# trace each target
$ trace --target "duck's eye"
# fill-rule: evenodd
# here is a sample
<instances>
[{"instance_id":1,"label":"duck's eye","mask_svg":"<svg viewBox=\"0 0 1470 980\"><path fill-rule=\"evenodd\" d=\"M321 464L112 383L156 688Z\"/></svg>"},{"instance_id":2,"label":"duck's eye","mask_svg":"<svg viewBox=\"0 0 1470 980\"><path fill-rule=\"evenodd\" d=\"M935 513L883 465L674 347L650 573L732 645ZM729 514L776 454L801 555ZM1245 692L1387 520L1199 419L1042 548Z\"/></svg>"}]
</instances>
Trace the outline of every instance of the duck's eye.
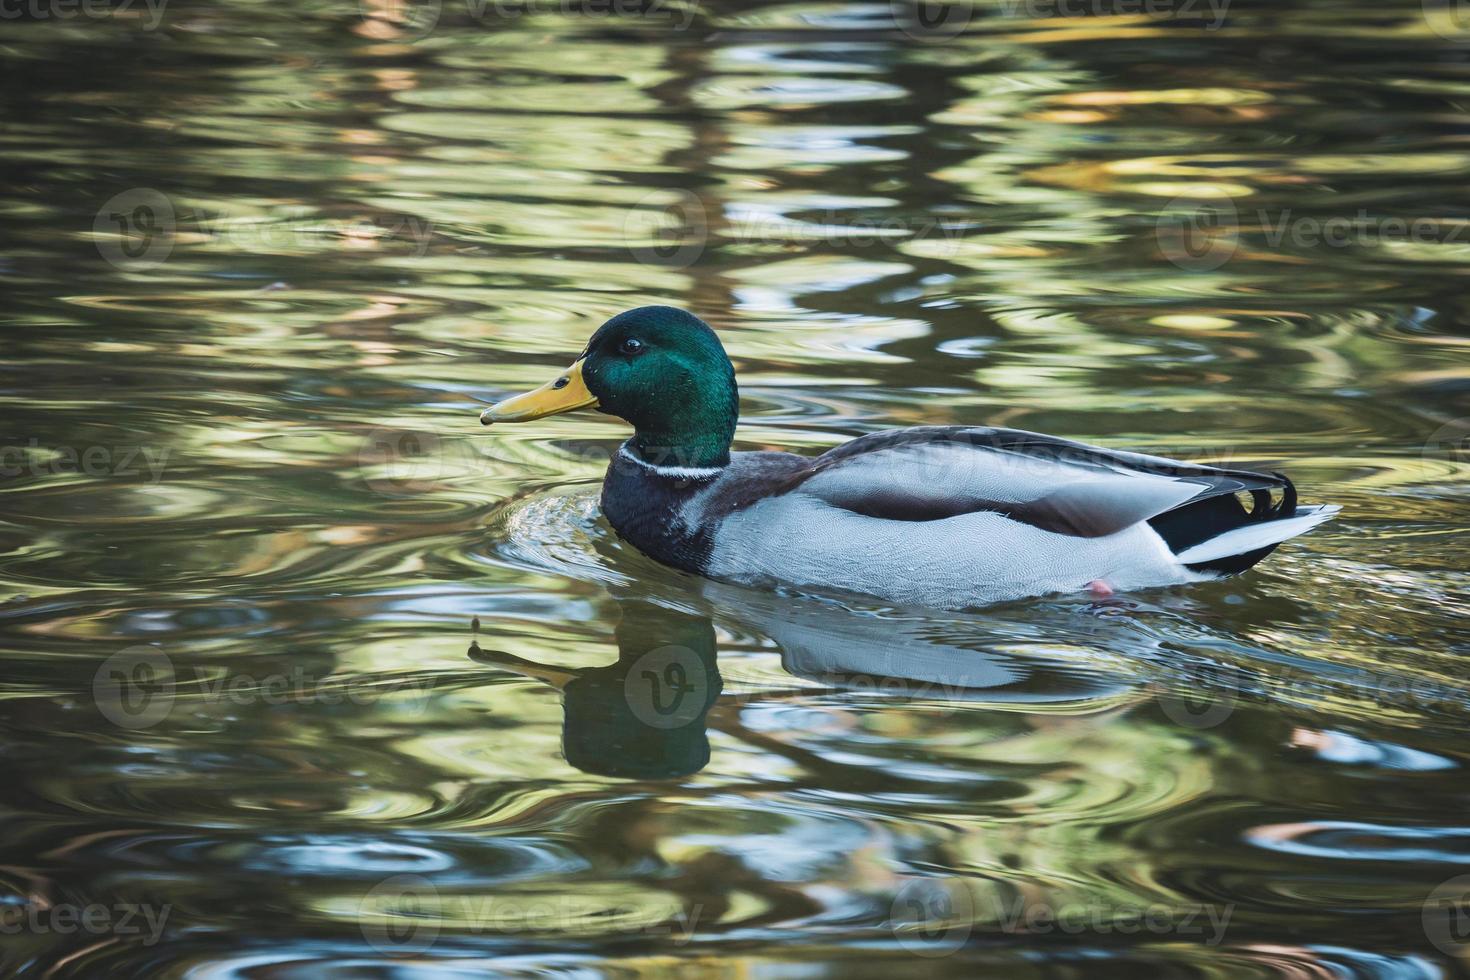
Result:
<instances>
[{"instance_id":1,"label":"duck's eye","mask_svg":"<svg viewBox=\"0 0 1470 980\"><path fill-rule=\"evenodd\" d=\"M621 353L631 355L641 352L645 345L639 340L631 337L624 340L620 345L619 349Z\"/></svg>"}]
</instances>

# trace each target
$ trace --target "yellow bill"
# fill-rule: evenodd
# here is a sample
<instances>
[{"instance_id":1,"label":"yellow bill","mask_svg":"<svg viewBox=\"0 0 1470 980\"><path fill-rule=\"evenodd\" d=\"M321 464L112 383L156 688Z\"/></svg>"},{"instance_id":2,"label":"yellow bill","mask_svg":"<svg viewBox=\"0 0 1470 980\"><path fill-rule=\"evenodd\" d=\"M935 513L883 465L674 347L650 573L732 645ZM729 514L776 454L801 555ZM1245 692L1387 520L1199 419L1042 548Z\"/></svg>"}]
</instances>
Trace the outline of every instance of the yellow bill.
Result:
<instances>
[{"instance_id":1,"label":"yellow bill","mask_svg":"<svg viewBox=\"0 0 1470 980\"><path fill-rule=\"evenodd\" d=\"M563 374L551 382L533 390L498 402L482 413L480 417L481 424L523 422L572 411L580 408L597 406L598 400L587 388L582 375L583 360L579 359Z\"/></svg>"}]
</instances>

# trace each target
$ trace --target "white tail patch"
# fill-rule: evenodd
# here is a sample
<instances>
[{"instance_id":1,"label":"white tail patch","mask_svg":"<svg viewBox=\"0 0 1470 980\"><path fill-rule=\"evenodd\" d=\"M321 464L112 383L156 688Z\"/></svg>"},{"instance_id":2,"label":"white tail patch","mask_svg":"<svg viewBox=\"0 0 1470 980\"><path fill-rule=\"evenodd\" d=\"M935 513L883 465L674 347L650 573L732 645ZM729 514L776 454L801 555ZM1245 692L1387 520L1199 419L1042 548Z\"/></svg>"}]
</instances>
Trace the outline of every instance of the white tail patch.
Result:
<instances>
[{"instance_id":1,"label":"white tail patch","mask_svg":"<svg viewBox=\"0 0 1470 980\"><path fill-rule=\"evenodd\" d=\"M1336 505L1299 506L1294 517L1257 524L1252 524L1226 532L1191 547L1176 556L1181 564L1196 564L1245 553L1290 539L1306 532L1329 519L1342 509Z\"/></svg>"}]
</instances>

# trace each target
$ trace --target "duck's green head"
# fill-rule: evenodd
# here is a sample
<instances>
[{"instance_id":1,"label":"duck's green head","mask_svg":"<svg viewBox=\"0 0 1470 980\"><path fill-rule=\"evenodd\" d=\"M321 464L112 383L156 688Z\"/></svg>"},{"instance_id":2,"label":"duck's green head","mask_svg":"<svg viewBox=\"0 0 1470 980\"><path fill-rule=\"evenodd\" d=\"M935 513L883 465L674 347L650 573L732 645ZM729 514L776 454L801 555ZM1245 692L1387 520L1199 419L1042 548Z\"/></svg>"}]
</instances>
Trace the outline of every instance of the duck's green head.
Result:
<instances>
[{"instance_id":1,"label":"duck's green head","mask_svg":"<svg viewBox=\"0 0 1470 980\"><path fill-rule=\"evenodd\" d=\"M661 466L714 467L726 465L738 414L738 390L729 358L714 331L696 316L674 307L652 306L629 310L611 319L596 331L582 355L559 377L542 387L496 404L481 415L481 423L523 422L590 406L623 419L635 427L632 450L648 462Z\"/></svg>"}]
</instances>

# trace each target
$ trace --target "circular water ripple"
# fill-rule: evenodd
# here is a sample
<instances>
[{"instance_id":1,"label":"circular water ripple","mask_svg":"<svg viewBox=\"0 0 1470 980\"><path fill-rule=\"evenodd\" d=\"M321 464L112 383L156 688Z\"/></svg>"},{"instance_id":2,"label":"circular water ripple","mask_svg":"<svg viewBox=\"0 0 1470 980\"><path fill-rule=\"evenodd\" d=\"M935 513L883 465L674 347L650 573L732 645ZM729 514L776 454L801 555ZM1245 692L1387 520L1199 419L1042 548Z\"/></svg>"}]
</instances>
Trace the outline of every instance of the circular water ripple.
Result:
<instances>
[{"instance_id":1,"label":"circular water ripple","mask_svg":"<svg viewBox=\"0 0 1470 980\"><path fill-rule=\"evenodd\" d=\"M237 869L263 875L339 881L360 880L375 881L397 874L427 875L437 883L487 884L570 873L585 869L586 862L547 840L436 834L396 834L389 838L314 833L292 836L271 834L230 839L184 838L168 835L130 837L101 846L95 856L142 866L191 865L206 869Z\"/></svg>"},{"instance_id":2,"label":"circular water ripple","mask_svg":"<svg viewBox=\"0 0 1470 980\"><path fill-rule=\"evenodd\" d=\"M624 559L637 564L642 555L621 543L600 520L598 497L594 491L574 492L554 491L509 501L494 509L486 523L487 552L467 552L473 560L505 562L525 570L562 575L572 579L602 585L624 585L634 580L632 573L623 571L613 562Z\"/></svg>"},{"instance_id":3,"label":"circular water ripple","mask_svg":"<svg viewBox=\"0 0 1470 980\"><path fill-rule=\"evenodd\" d=\"M31 791L38 797L78 814L158 822L170 826L244 829L270 822L311 825L325 819L380 825L410 821L444 813L449 804L431 790L410 785L377 785L362 778L368 770L396 762L390 751L357 749L353 756L336 755L333 766L357 764L357 774L321 770L309 776L300 774L300 753L288 744L258 745L246 753L234 748L229 721L214 721L188 737L193 744L207 738L219 746L213 754L183 751L128 754L125 764L100 752L94 759L80 760L65 773L30 773ZM309 706L296 712L303 719L313 712Z\"/></svg>"},{"instance_id":4,"label":"circular water ripple","mask_svg":"<svg viewBox=\"0 0 1470 980\"><path fill-rule=\"evenodd\" d=\"M1318 820L1299 823L1260 826L1248 832L1247 839L1256 846L1292 855L1350 860L1431 863L1455 865L1470 863L1470 828L1450 826L1442 827L1424 826L1398 827L1353 821Z\"/></svg>"}]
</instances>

